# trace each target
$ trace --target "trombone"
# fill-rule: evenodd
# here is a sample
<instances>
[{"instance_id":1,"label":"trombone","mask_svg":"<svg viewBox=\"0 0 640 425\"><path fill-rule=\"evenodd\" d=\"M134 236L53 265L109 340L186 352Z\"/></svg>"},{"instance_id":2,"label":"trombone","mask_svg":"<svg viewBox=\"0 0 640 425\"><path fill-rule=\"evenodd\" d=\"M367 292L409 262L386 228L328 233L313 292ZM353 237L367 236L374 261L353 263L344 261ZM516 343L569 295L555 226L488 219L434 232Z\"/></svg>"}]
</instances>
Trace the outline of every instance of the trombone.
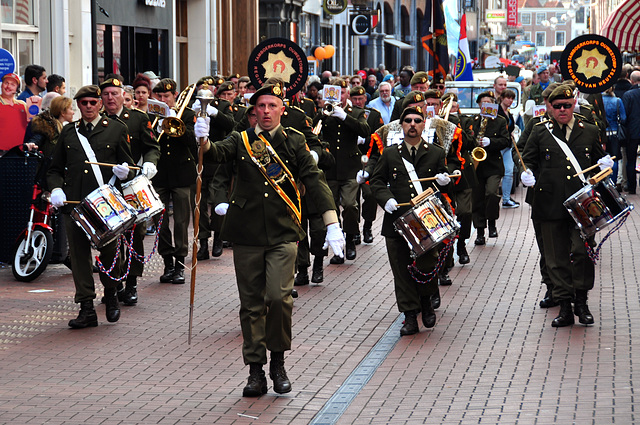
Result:
<instances>
[{"instance_id":1,"label":"trombone","mask_svg":"<svg viewBox=\"0 0 640 425\"><path fill-rule=\"evenodd\" d=\"M186 127L181 118L196 88L196 84L191 84L184 89L179 95L175 106L178 110L176 117L165 117L162 123L162 131L158 137L158 139L166 132L169 137L181 137L186 132Z\"/></svg>"}]
</instances>

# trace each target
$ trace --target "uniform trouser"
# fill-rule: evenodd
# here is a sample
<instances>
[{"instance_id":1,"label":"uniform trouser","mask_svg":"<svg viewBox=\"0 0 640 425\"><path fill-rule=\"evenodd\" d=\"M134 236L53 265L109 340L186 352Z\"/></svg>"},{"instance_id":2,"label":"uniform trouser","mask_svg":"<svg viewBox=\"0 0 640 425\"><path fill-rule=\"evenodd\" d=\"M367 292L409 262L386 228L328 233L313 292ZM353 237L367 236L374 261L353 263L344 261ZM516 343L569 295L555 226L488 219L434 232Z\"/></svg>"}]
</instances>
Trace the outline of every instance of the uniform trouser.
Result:
<instances>
[{"instance_id":1,"label":"uniform trouser","mask_svg":"<svg viewBox=\"0 0 640 425\"><path fill-rule=\"evenodd\" d=\"M588 291L594 287L595 273L595 268L587 253L586 248L574 221L569 218L564 220L544 221L540 223L544 247L546 264L553 288L553 298L557 301L571 300L577 290Z\"/></svg>"},{"instance_id":2,"label":"uniform trouser","mask_svg":"<svg viewBox=\"0 0 640 425\"><path fill-rule=\"evenodd\" d=\"M498 194L498 190L501 180L501 175L492 175L485 178L478 177L479 184L472 189L473 221L474 228L487 228L487 220L496 220L499 218L500 206L500 197Z\"/></svg>"},{"instance_id":3,"label":"uniform trouser","mask_svg":"<svg viewBox=\"0 0 640 425\"><path fill-rule=\"evenodd\" d=\"M189 251L188 242L189 238L188 231L190 216L190 187L165 188L155 188L162 202L167 206L172 199L173 201L173 236L169 226L170 217L166 209L165 211L159 237L158 252L161 256L186 257Z\"/></svg>"},{"instance_id":4,"label":"uniform trouser","mask_svg":"<svg viewBox=\"0 0 640 425\"><path fill-rule=\"evenodd\" d=\"M222 225L223 217L216 214L214 210L216 205L209 206L209 200L213 200L213 194L210 189L210 183L212 178L208 179L203 179L201 190L199 229L198 238L208 240L211 236L211 232L219 232ZM195 205L196 185L191 185L191 194L190 198L191 208L195 213Z\"/></svg>"},{"instance_id":5,"label":"uniform trouser","mask_svg":"<svg viewBox=\"0 0 640 425\"><path fill-rule=\"evenodd\" d=\"M371 223L375 221L378 207L376 199L371 189L370 185L365 183L360 185L360 188L362 195L361 213L363 220L367 223Z\"/></svg>"},{"instance_id":6,"label":"uniform trouser","mask_svg":"<svg viewBox=\"0 0 640 425\"><path fill-rule=\"evenodd\" d=\"M132 247L138 255L144 256L144 240L146 233L147 229L146 222L143 222L136 225L134 230ZM144 264L134 256L131 260L131 263L129 275L133 276L138 277L142 276L144 268ZM124 268L129 258L125 256L124 263ZM124 246L120 248L122 249L124 253ZM131 255L130 254L127 250L127 255Z\"/></svg>"},{"instance_id":7,"label":"uniform trouser","mask_svg":"<svg viewBox=\"0 0 640 425\"><path fill-rule=\"evenodd\" d=\"M92 300L96 298L94 278L93 277L93 266L91 246L90 242L86 235L68 214L64 214L64 219L69 245L69 254L71 259L72 273L76 290L74 300L77 303ZM118 242L114 241L100 249L100 260L106 269L110 268L114 258ZM105 288L116 288L118 282L110 278L105 274L101 272L99 274L100 280ZM111 273L114 277L121 277L122 264L119 257Z\"/></svg>"},{"instance_id":8,"label":"uniform trouser","mask_svg":"<svg viewBox=\"0 0 640 425\"><path fill-rule=\"evenodd\" d=\"M625 165L627 181L627 186L630 192L635 192L638 180L635 169L636 168L637 150L640 143L640 139L636 138L627 138L626 155L626 167Z\"/></svg>"},{"instance_id":9,"label":"uniform trouser","mask_svg":"<svg viewBox=\"0 0 640 425\"><path fill-rule=\"evenodd\" d=\"M331 180L327 182L332 192L336 206L342 206L342 228L346 234L357 234L359 231L358 221L359 223L359 212L357 202L358 190L359 186L354 178L349 180Z\"/></svg>"},{"instance_id":10,"label":"uniform trouser","mask_svg":"<svg viewBox=\"0 0 640 425\"><path fill-rule=\"evenodd\" d=\"M535 235L536 241L539 249L540 255L539 265L543 283L547 284L551 283L551 279L550 279L545 258L544 245L542 234L541 224L539 221L532 219Z\"/></svg>"},{"instance_id":11,"label":"uniform trouser","mask_svg":"<svg viewBox=\"0 0 640 425\"><path fill-rule=\"evenodd\" d=\"M455 204L455 213L458 221L461 225L459 240L463 241L470 238L471 233L472 213L472 189L468 188L454 194Z\"/></svg>"},{"instance_id":12,"label":"uniform trouser","mask_svg":"<svg viewBox=\"0 0 640 425\"><path fill-rule=\"evenodd\" d=\"M437 274L428 282L424 284L417 282L410 274L407 268L413 262L407 242L402 237L385 237L387 251L391 269L394 277L395 294L399 311L404 312L421 310L420 297L430 297L438 292L438 279ZM416 261L418 269L423 272L429 272L433 271L436 265L438 254L438 249L433 249L418 257Z\"/></svg>"},{"instance_id":13,"label":"uniform trouser","mask_svg":"<svg viewBox=\"0 0 640 425\"><path fill-rule=\"evenodd\" d=\"M311 266L310 254L316 256L328 256L328 250L322 250L326 236L326 228L321 215L315 214L308 215L303 205L301 220L301 227L305 230L306 234L304 238L298 243L298 248L296 262L297 270L306 269Z\"/></svg>"},{"instance_id":14,"label":"uniform trouser","mask_svg":"<svg viewBox=\"0 0 640 425\"><path fill-rule=\"evenodd\" d=\"M296 253L296 242L286 242L271 246L251 246L234 244L233 256L240 301L240 318L243 337L243 359L245 364L255 363L267 364L266 350L281 352L291 349L292 320L291 322L293 300L291 294L293 288Z\"/></svg>"}]
</instances>

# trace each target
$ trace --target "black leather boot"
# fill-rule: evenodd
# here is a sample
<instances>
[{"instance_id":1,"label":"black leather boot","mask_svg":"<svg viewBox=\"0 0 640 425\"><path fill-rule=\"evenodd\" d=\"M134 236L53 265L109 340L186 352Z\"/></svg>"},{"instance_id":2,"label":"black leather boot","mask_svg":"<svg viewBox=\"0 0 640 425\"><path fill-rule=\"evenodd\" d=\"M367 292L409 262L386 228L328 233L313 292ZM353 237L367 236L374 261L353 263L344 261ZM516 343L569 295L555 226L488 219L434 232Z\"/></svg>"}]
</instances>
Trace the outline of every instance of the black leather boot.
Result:
<instances>
[{"instance_id":1,"label":"black leather boot","mask_svg":"<svg viewBox=\"0 0 640 425\"><path fill-rule=\"evenodd\" d=\"M262 364L256 363L250 363L250 373L247 384L243 390L243 397L257 397L267 393L267 382L265 373L264 373Z\"/></svg>"},{"instance_id":2,"label":"black leather boot","mask_svg":"<svg viewBox=\"0 0 640 425\"><path fill-rule=\"evenodd\" d=\"M437 296L439 301L440 297L439 293L428 297L421 297L422 316L422 320L423 324L426 328L431 328L435 326L436 320L435 308L434 303L434 297ZM440 305L438 301L438 307Z\"/></svg>"},{"instance_id":3,"label":"black leather boot","mask_svg":"<svg viewBox=\"0 0 640 425\"><path fill-rule=\"evenodd\" d=\"M497 238L498 236L497 227L496 229L496 224L495 220L492 220L488 222L489 232L488 234L489 238Z\"/></svg>"},{"instance_id":4,"label":"black leather boot","mask_svg":"<svg viewBox=\"0 0 640 425\"><path fill-rule=\"evenodd\" d=\"M214 237L212 251L212 256L215 257L219 257L221 256L223 252L224 244L222 240L217 232L214 232Z\"/></svg>"},{"instance_id":5,"label":"black leather boot","mask_svg":"<svg viewBox=\"0 0 640 425\"><path fill-rule=\"evenodd\" d=\"M205 260L209 259L210 258L208 246L208 239L200 239L199 242L199 249L198 249L196 257L198 261Z\"/></svg>"},{"instance_id":6,"label":"black leather boot","mask_svg":"<svg viewBox=\"0 0 640 425\"><path fill-rule=\"evenodd\" d=\"M172 282L174 284L184 284L185 282L184 269L184 262L185 258L183 257L176 257L175 271L174 272Z\"/></svg>"},{"instance_id":7,"label":"black leather boot","mask_svg":"<svg viewBox=\"0 0 640 425\"><path fill-rule=\"evenodd\" d=\"M459 259L459 263L462 264L467 264L470 262L470 258L466 249L465 243L464 240L459 240L457 246L457 252Z\"/></svg>"},{"instance_id":8,"label":"black leather boot","mask_svg":"<svg viewBox=\"0 0 640 425\"><path fill-rule=\"evenodd\" d=\"M291 391L291 384L284 367L284 352L271 352L270 371L270 377L273 382L273 388L275 392L280 394L287 393Z\"/></svg>"},{"instance_id":9,"label":"black leather boot","mask_svg":"<svg viewBox=\"0 0 640 425\"><path fill-rule=\"evenodd\" d=\"M301 286L308 285L309 283L309 277L307 268L303 268L299 269L297 274L294 280L294 286Z\"/></svg>"},{"instance_id":10,"label":"black leather boot","mask_svg":"<svg viewBox=\"0 0 640 425\"><path fill-rule=\"evenodd\" d=\"M123 286L122 282L119 282L117 286L117 296L119 301L122 301L124 297L125 293L124 291L125 289L124 284ZM101 299L101 304L105 304L105 298L104 295Z\"/></svg>"},{"instance_id":11,"label":"black leather boot","mask_svg":"<svg viewBox=\"0 0 640 425\"><path fill-rule=\"evenodd\" d=\"M478 246L484 245L486 244L485 235L485 229L483 228L478 228L477 231L477 236L474 242L475 245L480 245Z\"/></svg>"},{"instance_id":12,"label":"black leather boot","mask_svg":"<svg viewBox=\"0 0 640 425\"><path fill-rule=\"evenodd\" d=\"M444 286L448 286L452 285L452 281L448 274L447 266L443 266L439 273L438 272L439 285Z\"/></svg>"},{"instance_id":13,"label":"black leather boot","mask_svg":"<svg viewBox=\"0 0 640 425\"><path fill-rule=\"evenodd\" d=\"M106 288L105 286L104 292L106 316L107 321L112 323L118 321L120 317L120 313L119 302L117 297L115 288Z\"/></svg>"},{"instance_id":14,"label":"black leather boot","mask_svg":"<svg viewBox=\"0 0 640 425\"><path fill-rule=\"evenodd\" d=\"M552 323L552 327L563 327L573 325L575 322L570 300L563 300L559 302L560 306L560 312L558 316L554 319Z\"/></svg>"},{"instance_id":15,"label":"black leather boot","mask_svg":"<svg viewBox=\"0 0 640 425\"><path fill-rule=\"evenodd\" d=\"M355 246L356 245L360 245L362 241L361 235L360 233L356 233L353 238Z\"/></svg>"},{"instance_id":16,"label":"black leather boot","mask_svg":"<svg viewBox=\"0 0 640 425\"><path fill-rule=\"evenodd\" d=\"M69 321L68 326L74 329L79 329L89 327L94 327L98 326L97 315L93 305L93 300L88 300L80 303L80 311L77 318Z\"/></svg>"},{"instance_id":17,"label":"black leather boot","mask_svg":"<svg viewBox=\"0 0 640 425\"><path fill-rule=\"evenodd\" d=\"M417 311L408 311L404 313L405 317L404 325L400 330L401 336L413 335L419 332L419 329L417 319ZM429 302L430 304L430 299Z\"/></svg>"},{"instance_id":18,"label":"black leather boot","mask_svg":"<svg viewBox=\"0 0 640 425\"><path fill-rule=\"evenodd\" d=\"M174 265L174 261L172 256L163 256L164 264L164 271L160 278L160 283L168 283L172 282L175 269Z\"/></svg>"},{"instance_id":19,"label":"black leather boot","mask_svg":"<svg viewBox=\"0 0 640 425\"><path fill-rule=\"evenodd\" d=\"M553 298L552 294L553 286L550 282L546 284L547 288L544 297L540 302L539 304L541 308L551 308L556 306L559 304Z\"/></svg>"},{"instance_id":20,"label":"black leather boot","mask_svg":"<svg viewBox=\"0 0 640 425\"><path fill-rule=\"evenodd\" d=\"M435 310L439 308L441 304L441 297L439 292L439 288L435 287L437 288L437 290L436 294L431 295L430 300L430 306L431 304L433 310ZM422 296L421 298L421 303L422 301Z\"/></svg>"},{"instance_id":21,"label":"black leather boot","mask_svg":"<svg viewBox=\"0 0 640 425\"><path fill-rule=\"evenodd\" d=\"M127 306L131 306L136 305L138 301L137 288L137 277L130 274L127 278L125 287L123 293L122 297L120 297L120 293L118 293L119 299L123 304Z\"/></svg>"},{"instance_id":22,"label":"black leather boot","mask_svg":"<svg viewBox=\"0 0 640 425\"><path fill-rule=\"evenodd\" d=\"M354 260L356 257L356 250L355 235L351 234L347 234L346 237L346 259L349 260Z\"/></svg>"},{"instance_id":23,"label":"black leather boot","mask_svg":"<svg viewBox=\"0 0 640 425\"><path fill-rule=\"evenodd\" d=\"M323 266L324 256L318 255L314 259L312 270L312 274L311 281L313 283L319 283L323 282L324 278L323 273Z\"/></svg>"},{"instance_id":24,"label":"black leather boot","mask_svg":"<svg viewBox=\"0 0 640 425\"><path fill-rule=\"evenodd\" d=\"M582 291L576 291L575 300L574 311L576 316L578 316L579 323L587 325L590 324L594 324L594 318L589 309L587 303L588 291L580 290Z\"/></svg>"},{"instance_id":25,"label":"black leather boot","mask_svg":"<svg viewBox=\"0 0 640 425\"><path fill-rule=\"evenodd\" d=\"M368 222L365 222L363 228L363 242L366 243L372 243L374 238L373 239L372 228L372 223Z\"/></svg>"}]
</instances>

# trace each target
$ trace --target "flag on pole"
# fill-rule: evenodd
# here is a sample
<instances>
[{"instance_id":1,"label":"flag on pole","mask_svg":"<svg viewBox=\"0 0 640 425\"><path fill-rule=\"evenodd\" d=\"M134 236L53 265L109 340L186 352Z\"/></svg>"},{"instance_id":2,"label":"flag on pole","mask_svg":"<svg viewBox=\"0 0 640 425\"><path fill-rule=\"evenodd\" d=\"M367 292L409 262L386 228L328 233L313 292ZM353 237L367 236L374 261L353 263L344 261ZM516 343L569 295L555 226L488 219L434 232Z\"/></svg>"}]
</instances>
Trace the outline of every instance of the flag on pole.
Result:
<instances>
[{"instance_id":1,"label":"flag on pole","mask_svg":"<svg viewBox=\"0 0 640 425\"><path fill-rule=\"evenodd\" d=\"M469 47L466 32L466 14L463 13L460 24L460 36L455 71L455 80L466 81L472 81L474 80L470 58Z\"/></svg>"},{"instance_id":2,"label":"flag on pole","mask_svg":"<svg viewBox=\"0 0 640 425\"><path fill-rule=\"evenodd\" d=\"M449 72L449 62L445 18L442 0L426 0L424 17L422 25L422 36L421 41L428 54L428 62L427 70L430 75L439 74L446 77Z\"/></svg>"}]
</instances>

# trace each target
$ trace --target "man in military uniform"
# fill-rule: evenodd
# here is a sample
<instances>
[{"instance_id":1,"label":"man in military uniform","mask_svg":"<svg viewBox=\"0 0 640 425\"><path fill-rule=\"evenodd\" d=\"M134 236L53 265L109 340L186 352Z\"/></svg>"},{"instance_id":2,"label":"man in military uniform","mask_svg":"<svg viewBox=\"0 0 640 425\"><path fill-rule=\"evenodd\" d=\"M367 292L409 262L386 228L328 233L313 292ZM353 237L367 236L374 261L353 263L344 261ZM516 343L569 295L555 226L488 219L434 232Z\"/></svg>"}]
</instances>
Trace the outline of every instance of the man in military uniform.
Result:
<instances>
[{"instance_id":1,"label":"man in military uniform","mask_svg":"<svg viewBox=\"0 0 640 425\"><path fill-rule=\"evenodd\" d=\"M417 91L423 93L427 91L429 87L429 82L427 73L423 71L419 71L412 76L410 81L411 87L411 92ZM400 116L403 110L403 102L400 98L400 101L396 101L394 107L393 111L390 118L390 122L397 120Z\"/></svg>"},{"instance_id":2,"label":"man in military uniform","mask_svg":"<svg viewBox=\"0 0 640 425\"><path fill-rule=\"evenodd\" d=\"M227 174L231 172L227 165L215 164L204 160L202 176L202 189L200 202L199 239L199 249L197 253L197 260L204 260L209 259L208 241L213 231L213 238L212 257L221 257L223 250L223 242L219 235L222 223L222 217L209 210L209 205L215 198L215 194L211 192L211 183L217 173ZM234 130L235 126L234 114L231 102L235 92L232 81L224 81L218 87L215 98L207 107L207 114L210 118L211 124L210 128L209 139L214 142L223 139ZM195 210L195 198L196 186L195 180L191 187L191 195L192 209ZM199 113L200 109L200 103L197 99L193 106L194 112ZM213 86L206 86L213 91Z\"/></svg>"},{"instance_id":3,"label":"man in military uniform","mask_svg":"<svg viewBox=\"0 0 640 425\"><path fill-rule=\"evenodd\" d=\"M159 282L181 284L185 283L184 270L184 262L189 250L188 242L189 238L188 231L191 210L190 205L190 188L196 180L197 174L196 168L197 146L194 132L195 114L193 110L186 107L180 119L184 124L185 130L182 135L161 131L158 138L161 154L157 166L158 172L152 181L157 192L166 207L173 201L173 235L170 229L170 217L167 209L164 214L159 236L158 251L164 261L164 270ZM177 85L175 81L165 77L154 87L153 92L172 109L172 115L176 114ZM157 124L161 126L164 119Z\"/></svg>"},{"instance_id":4,"label":"man in military uniform","mask_svg":"<svg viewBox=\"0 0 640 425\"><path fill-rule=\"evenodd\" d=\"M160 151L151 128L150 120L146 113L136 109L129 109L124 106L123 87L122 81L116 78L109 78L100 85L101 95L105 115L112 119L120 121L126 125L130 141L131 155L135 164L141 165L143 174L152 179L157 171L156 165L160 156ZM131 261L131 265L124 289L119 284L118 299L128 306L137 304L138 299L137 290L137 278L143 275L144 264L135 256ZM133 248L137 254L144 256L144 246L143 242L147 228L141 224L135 227L133 238Z\"/></svg>"},{"instance_id":5,"label":"man in military uniform","mask_svg":"<svg viewBox=\"0 0 640 425\"><path fill-rule=\"evenodd\" d=\"M364 221L362 232L364 243L373 243L372 223L376 220L377 204L369 184L364 183L359 185L362 192L363 201L360 208L362 217ZM368 124L372 133L384 125L383 119L380 112L376 109L365 106L367 100L365 87L359 85L351 88L350 93L350 98L354 106L359 108L364 109ZM370 136L365 138L358 136L358 144L361 154L366 156L369 150ZM359 231L355 239L358 245L360 236Z\"/></svg>"},{"instance_id":6,"label":"man in military uniform","mask_svg":"<svg viewBox=\"0 0 640 425\"><path fill-rule=\"evenodd\" d=\"M500 207L500 198L498 190L504 173L504 165L501 150L511 145L511 139L508 133L506 120L501 116L489 117L478 114L468 124L476 140L477 145L483 148L486 152L486 159L477 163L476 174L479 184L472 190L472 200L473 210L472 217L474 226L477 230L475 245L486 245L485 230L488 223L489 231L488 238L498 238L496 221L499 217ZM491 90L478 95L477 102L480 107L484 103L495 103L495 95Z\"/></svg>"},{"instance_id":7,"label":"man in military uniform","mask_svg":"<svg viewBox=\"0 0 640 425\"><path fill-rule=\"evenodd\" d=\"M93 266L90 241L82 230L69 215L74 206L66 205L67 199L71 201L81 201L97 188L108 182L118 185L117 180L123 181L135 175L127 166L133 163L126 126L120 122L99 115L102 106L99 86L92 85L80 88L75 97L82 118L64 127L59 137L47 175L48 185L51 189L51 201L54 206L61 209L63 214L68 238L73 277L76 290L74 300L81 305L78 317L69 322L70 328L82 328L98 326L98 322L93 302L96 296L93 275ZM118 321L120 316L119 304L116 293L117 282L101 270L100 279L104 287L107 321L112 322ZM113 241L100 249L100 261L108 267L113 263L118 241ZM101 168L97 165L86 164L87 160L119 165ZM117 259L113 272L118 278L122 263Z\"/></svg>"},{"instance_id":8,"label":"man in military uniform","mask_svg":"<svg viewBox=\"0 0 640 425\"><path fill-rule=\"evenodd\" d=\"M329 143L329 148L337 164L326 172L327 181L332 191L336 205L342 205L342 225L346 235L346 258L353 261L356 257L356 247L354 237L359 231L359 214L357 200L359 185L356 180L356 175L361 168L361 155L358 145L358 137L368 139L370 135L370 129L367 123L364 110L353 106L349 100L348 81L340 79L333 79L331 85L341 86L341 100L339 104L333 105L331 111L324 109L323 114L318 116L314 122L314 127L320 119L324 120L321 133L323 141ZM330 262L332 264L343 264L345 259L334 255Z\"/></svg>"},{"instance_id":9,"label":"man in military uniform","mask_svg":"<svg viewBox=\"0 0 640 425\"><path fill-rule=\"evenodd\" d=\"M601 169L613 166L613 162L603 149L597 127L574 115L575 104L571 88L562 84L552 92L548 99L553 109L552 118L535 125L525 147L523 159L528 170L522 173L521 179L524 185L534 188L532 207L532 217L540 223L547 267L553 286L553 299L561 305L560 313L552 322L553 327L571 326L575 321L571 303L575 299L575 313L581 324L594 324L594 319L587 305L588 291L593 288L595 279L595 268L573 219L563 205L564 201L583 187L584 175L575 175L582 170L598 163Z\"/></svg>"},{"instance_id":10,"label":"man in military uniform","mask_svg":"<svg viewBox=\"0 0 640 425\"><path fill-rule=\"evenodd\" d=\"M407 206L399 207L399 203L408 203L427 188L427 183L413 181L420 178L437 177L437 190L446 191L450 181L448 177L444 150L436 144L429 144L422 137L425 126L425 121L421 107L408 107L403 111L401 118L403 133L403 142L387 148L383 151L370 180L372 190L378 202L385 210L382 233L385 238L390 265L394 278L395 291L398 308L405 316L404 326L400 330L401 335L412 335L419 331L417 315L421 310L423 325L427 328L435 327L436 317L431 299L438 291L438 282L436 274L426 282L418 282L410 273L407 267L413 263L407 241L394 230L393 222L411 208ZM433 249L416 258L416 266L422 273L429 273L435 269L438 255L438 249Z\"/></svg>"},{"instance_id":11,"label":"man in military uniform","mask_svg":"<svg viewBox=\"0 0 640 425\"><path fill-rule=\"evenodd\" d=\"M284 367L284 352L291 349L291 328L292 298L297 242L302 238L303 232L299 225L300 212L299 193L296 181L301 181L322 215L327 228L327 242L337 255L341 255L344 238L338 223L331 192L322 180L321 175L301 133L291 128L284 129L279 122L284 109L282 88L278 85L264 85L251 99L258 117L256 128L239 133L235 132L225 139L203 147L210 150L204 154L217 162L237 161L237 177L222 230L223 238L234 243L234 262L240 301L240 317L243 336L243 360L251 367L248 382L243 391L243 396L255 397L267 393L267 383L263 368L267 361L267 349L271 352L270 373L276 393L287 393L292 389ZM197 118L196 131L207 130L208 124L204 118Z\"/></svg>"}]
</instances>

